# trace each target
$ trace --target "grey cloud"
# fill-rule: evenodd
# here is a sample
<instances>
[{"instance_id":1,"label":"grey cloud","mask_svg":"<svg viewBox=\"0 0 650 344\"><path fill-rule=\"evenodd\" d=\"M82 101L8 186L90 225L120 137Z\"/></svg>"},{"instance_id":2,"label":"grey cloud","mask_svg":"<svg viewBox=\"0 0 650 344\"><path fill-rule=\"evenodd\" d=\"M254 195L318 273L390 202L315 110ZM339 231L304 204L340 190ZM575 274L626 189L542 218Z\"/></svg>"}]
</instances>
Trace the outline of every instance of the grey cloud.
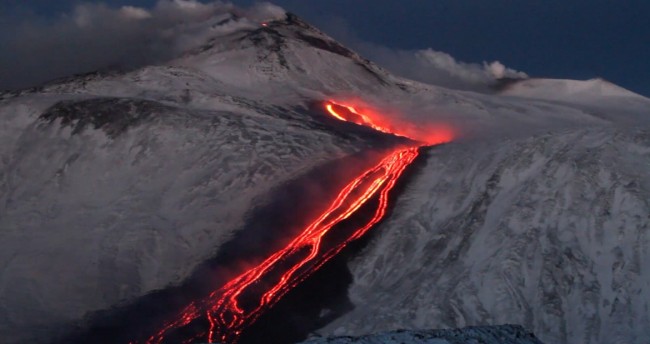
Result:
<instances>
[{"instance_id":1,"label":"grey cloud","mask_svg":"<svg viewBox=\"0 0 650 344\"><path fill-rule=\"evenodd\" d=\"M238 8L231 4L218 1L203 3L196 0L159 0L153 8L149 9L127 6L116 8L94 3L83 3L75 7L71 13L49 21L34 16L17 19L5 14L0 16L0 68L0 89L16 89L35 85L55 78L113 67L130 68L163 61L205 42L214 31L213 23L229 13L235 13L245 18L218 30L236 29L259 21L279 17L285 13L281 8L267 3L244 9Z\"/></svg>"}]
</instances>

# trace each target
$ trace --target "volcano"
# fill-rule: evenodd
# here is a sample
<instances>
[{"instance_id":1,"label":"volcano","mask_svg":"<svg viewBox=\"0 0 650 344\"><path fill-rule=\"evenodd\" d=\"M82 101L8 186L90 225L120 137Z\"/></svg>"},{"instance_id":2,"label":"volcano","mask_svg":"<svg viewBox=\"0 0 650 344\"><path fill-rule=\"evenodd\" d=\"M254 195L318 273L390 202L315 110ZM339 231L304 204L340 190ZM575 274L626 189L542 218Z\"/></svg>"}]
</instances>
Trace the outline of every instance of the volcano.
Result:
<instances>
[{"instance_id":1,"label":"volcano","mask_svg":"<svg viewBox=\"0 0 650 344\"><path fill-rule=\"evenodd\" d=\"M128 71L112 71L75 76L34 88L0 93L0 337L7 343L42 342L258 342L264 327L278 327L272 318L303 320L288 300L301 294L315 320L283 339L267 338L272 343L303 341L310 334L345 336L410 329L409 339L424 329L519 324L547 343L635 343L650 337L648 227L650 223L650 100L600 79L586 81L542 79L509 80L491 94L448 89L395 76L349 49L289 12L260 22L234 12L205 20L206 42L169 61ZM518 327L459 330L469 338L490 338L525 331ZM340 288L318 294L312 291L326 283ZM527 334L521 343L538 341Z\"/></svg>"}]
</instances>

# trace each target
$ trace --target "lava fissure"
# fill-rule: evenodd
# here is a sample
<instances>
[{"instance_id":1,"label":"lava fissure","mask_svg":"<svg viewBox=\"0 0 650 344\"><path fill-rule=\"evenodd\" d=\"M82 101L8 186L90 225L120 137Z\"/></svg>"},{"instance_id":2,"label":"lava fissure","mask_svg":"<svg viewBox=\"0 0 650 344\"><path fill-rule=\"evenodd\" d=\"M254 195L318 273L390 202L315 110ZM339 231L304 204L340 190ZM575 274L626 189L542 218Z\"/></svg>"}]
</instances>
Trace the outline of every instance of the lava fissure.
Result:
<instances>
[{"instance_id":1,"label":"lava fissure","mask_svg":"<svg viewBox=\"0 0 650 344\"><path fill-rule=\"evenodd\" d=\"M204 317L209 329L193 336L187 342L202 339L210 343L217 341L225 343L236 343L243 330L254 322L263 312L271 307L289 291L336 255L351 242L360 238L384 217L388 208L389 194L407 167L415 160L419 153L419 145L394 150L378 163L352 180L341 190L325 211L284 247L274 253L257 265L247 270L201 300L190 303L174 320L170 321L146 340L147 344L163 343L169 333L180 330ZM405 137L396 133L391 128L374 123L372 117L359 112L353 107L331 102L327 102L325 107L329 114L340 120L367 126L379 131ZM350 231L336 235L337 226L347 220L362 207L369 204L374 205L372 217L363 224ZM323 238L336 237L332 244ZM370 200L377 199L376 205Z\"/></svg>"},{"instance_id":2,"label":"lava fissure","mask_svg":"<svg viewBox=\"0 0 650 344\"><path fill-rule=\"evenodd\" d=\"M398 133L388 127L376 124L369 116L359 112L352 106L341 104L331 101L326 104L326 108L329 113L330 114L341 121L350 122L360 125L367 126L375 130L385 133L390 134L401 137L410 138L406 136ZM347 110L345 115L335 108Z\"/></svg>"}]
</instances>

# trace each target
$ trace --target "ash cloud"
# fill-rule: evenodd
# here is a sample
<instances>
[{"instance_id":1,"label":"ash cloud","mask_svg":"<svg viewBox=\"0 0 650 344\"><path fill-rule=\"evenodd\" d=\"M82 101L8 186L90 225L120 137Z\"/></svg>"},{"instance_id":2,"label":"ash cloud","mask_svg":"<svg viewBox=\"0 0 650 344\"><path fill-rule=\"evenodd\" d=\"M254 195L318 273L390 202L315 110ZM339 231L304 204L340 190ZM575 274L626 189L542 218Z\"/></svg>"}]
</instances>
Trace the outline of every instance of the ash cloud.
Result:
<instances>
[{"instance_id":1,"label":"ash cloud","mask_svg":"<svg viewBox=\"0 0 650 344\"><path fill-rule=\"evenodd\" d=\"M256 25L260 21L284 17L284 10L267 2L248 8L239 8L229 3L218 1L206 3L195 0L160 0L151 8L125 6L117 8L95 3L80 3L68 14L49 20L32 15L22 16L19 20L6 13L0 15L0 70L0 89L17 89L33 86L59 77L111 68L130 68L165 61L202 44L212 35L223 34L225 30L234 30ZM214 26L218 22L229 17L231 13L242 18L226 25Z\"/></svg>"}]
</instances>

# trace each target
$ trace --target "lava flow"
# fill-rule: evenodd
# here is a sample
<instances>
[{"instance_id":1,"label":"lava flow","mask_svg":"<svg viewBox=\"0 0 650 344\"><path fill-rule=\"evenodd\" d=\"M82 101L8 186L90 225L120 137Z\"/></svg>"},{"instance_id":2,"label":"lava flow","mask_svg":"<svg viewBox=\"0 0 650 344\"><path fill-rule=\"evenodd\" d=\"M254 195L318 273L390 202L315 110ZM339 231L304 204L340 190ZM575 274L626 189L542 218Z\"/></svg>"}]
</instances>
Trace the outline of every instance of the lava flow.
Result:
<instances>
[{"instance_id":1,"label":"lava flow","mask_svg":"<svg viewBox=\"0 0 650 344\"><path fill-rule=\"evenodd\" d=\"M377 164L348 183L324 212L287 245L260 263L241 274L202 300L194 302L181 311L178 315L146 340L147 344L162 343L170 333L177 331L197 321L204 321L206 325L204 330L186 341L204 340L210 343L214 342L233 343L237 342L243 330L254 322L266 310L276 303L279 299L338 253L352 241L361 237L384 217L388 206L389 193L405 170L418 156L418 146L399 149L391 153ZM344 106L331 103L325 105L328 112L338 119L369 126L383 132L391 132L389 128L385 128L373 123L372 118L358 112L349 106L347 114L338 113L334 106ZM363 206L371 206L373 214L369 220L360 226L343 231L338 225L356 213Z\"/></svg>"},{"instance_id":2,"label":"lava flow","mask_svg":"<svg viewBox=\"0 0 650 344\"><path fill-rule=\"evenodd\" d=\"M391 134L398 136L407 137L398 133L388 127L377 124L375 120L368 116L357 111L355 107L347 105L340 104L333 101L329 101L326 105L326 108L329 113L336 118L342 121L351 122L356 124L370 127L378 131ZM341 109L346 110L342 113ZM335 110L335 107L340 108Z\"/></svg>"},{"instance_id":3,"label":"lava flow","mask_svg":"<svg viewBox=\"0 0 650 344\"><path fill-rule=\"evenodd\" d=\"M372 128L378 131L413 140L421 143L424 145L435 145L450 142L454 136L453 130L449 126L442 123L433 124L427 123L418 123L417 125L406 121L401 121L395 116L386 116L385 110L377 111L365 104L359 101L354 101L354 105L330 100L325 103L325 107L328 113L335 118L342 121L349 122Z\"/></svg>"}]
</instances>

